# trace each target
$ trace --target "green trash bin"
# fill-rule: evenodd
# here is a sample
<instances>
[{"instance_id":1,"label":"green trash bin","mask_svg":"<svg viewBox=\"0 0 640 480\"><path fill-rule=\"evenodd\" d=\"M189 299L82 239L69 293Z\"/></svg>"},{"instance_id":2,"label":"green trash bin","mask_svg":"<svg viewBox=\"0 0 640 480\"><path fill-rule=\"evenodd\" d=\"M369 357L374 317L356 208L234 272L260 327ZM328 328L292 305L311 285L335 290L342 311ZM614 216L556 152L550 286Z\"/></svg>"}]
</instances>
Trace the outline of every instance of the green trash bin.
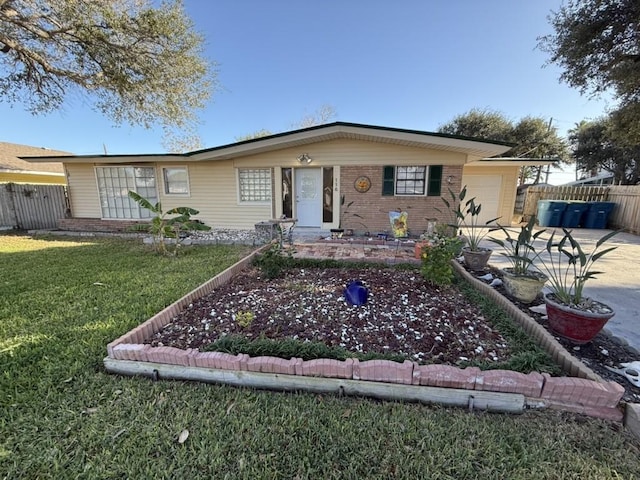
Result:
<instances>
[{"instance_id":1,"label":"green trash bin","mask_svg":"<svg viewBox=\"0 0 640 480\"><path fill-rule=\"evenodd\" d=\"M591 206L591 202L574 201L569 202L564 211L562 217L561 226L564 228L574 228L582 226L584 216Z\"/></svg>"},{"instance_id":2,"label":"green trash bin","mask_svg":"<svg viewBox=\"0 0 640 480\"><path fill-rule=\"evenodd\" d=\"M546 227L560 227L562 223L562 216L568 202L555 200L538 200L538 206L537 213L538 225Z\"/></svg>"}]
</instances>

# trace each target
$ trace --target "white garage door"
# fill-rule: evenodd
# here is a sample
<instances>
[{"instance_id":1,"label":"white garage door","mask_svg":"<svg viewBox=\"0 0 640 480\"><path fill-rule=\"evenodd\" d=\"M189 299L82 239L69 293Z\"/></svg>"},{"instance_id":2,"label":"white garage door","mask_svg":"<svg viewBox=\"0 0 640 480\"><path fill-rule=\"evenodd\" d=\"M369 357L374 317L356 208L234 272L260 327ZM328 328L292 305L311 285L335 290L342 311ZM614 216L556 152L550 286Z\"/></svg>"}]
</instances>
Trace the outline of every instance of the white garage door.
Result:
<instances>
[{"instance_id":1,"label":"white garage door","mask_svg":"<svg viewBox=\"0 0 640 480\"><path fill-rule=\"evenodd\" d=\"M499 175L463 175L463 186L467 184L467 195L463 203L474 197L476 205L481 203L481 209L478 224L483 225L488 221L499 216L499 206L502 177ZM510 223L510 219L500 219L496 222L507 225Z\"/></svg>"}]
</instances>

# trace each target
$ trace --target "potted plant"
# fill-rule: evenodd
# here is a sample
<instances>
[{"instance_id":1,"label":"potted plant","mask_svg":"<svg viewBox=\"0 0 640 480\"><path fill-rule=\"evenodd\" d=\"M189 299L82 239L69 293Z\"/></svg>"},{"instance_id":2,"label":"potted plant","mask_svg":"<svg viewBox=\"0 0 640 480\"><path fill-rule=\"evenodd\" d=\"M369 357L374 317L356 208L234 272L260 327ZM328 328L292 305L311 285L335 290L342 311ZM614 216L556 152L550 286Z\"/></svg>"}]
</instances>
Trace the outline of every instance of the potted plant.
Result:
<instances>
[{"instance_id":1,"label":"potted plant","mask_svg":"<svg viewBox=\"0 0 640 480\"><path fill-rule=\"evenodd\" d=\"M499 229L505 234L505 240L492 237L488 239L506 250L499 253L510 261L511 266L502 269L503 277L503 284L507 293L524 303L532 303L541 291L548 278L545 274L535 268L534 262L541 254L537 252L534 242L546 230L533 231L537 219L533 215L525 225L521 226L518 237L513 237L505 227L498 225Z\"/></svg>"},{"instance_id":2,"label":"potted plant","mask_svg":"<svg viewBox=\"0 0 640 480\"><path fill-rule=\"evenodd\" d=\"M546 244L547 258L540 256L540 260L549 278L551 292L544 296L550 328L553 332L577 344L587 343L593 339L615 313L609 306L585 296L583 290L586 282L602 272L593 270L593 263L618 247L611 247L600 250L601 246L619 232L613 231L603 236L597 241L594 249L587 254L568 229L562 228L564 234L558 242L554 241L555 232L551 236Z\"/></svg>"},{"instance_id":3,"label":"potted plant","mask_svg":"<svg viewBox=\"0 0 640 480\"><path fill-rule=\"evenodd\" d=\"M493 223L501 217L497 217L489 220L482 225L479 222L479 217L481 210L481 204L475 204L475 197L465 202L463 207L462 207L467 191L466 184L457 196L450 188L449 193L451 197L451 201L441 196L442 201L447 207L454 218L454 222L450 226L460 232L467 244L461 249L465 264L471 269L477 271L485 268L491 254L492 250L488 248L479 246L483 239L487 236L488 232L483 229Z\"/></svg>"}]
</instances>

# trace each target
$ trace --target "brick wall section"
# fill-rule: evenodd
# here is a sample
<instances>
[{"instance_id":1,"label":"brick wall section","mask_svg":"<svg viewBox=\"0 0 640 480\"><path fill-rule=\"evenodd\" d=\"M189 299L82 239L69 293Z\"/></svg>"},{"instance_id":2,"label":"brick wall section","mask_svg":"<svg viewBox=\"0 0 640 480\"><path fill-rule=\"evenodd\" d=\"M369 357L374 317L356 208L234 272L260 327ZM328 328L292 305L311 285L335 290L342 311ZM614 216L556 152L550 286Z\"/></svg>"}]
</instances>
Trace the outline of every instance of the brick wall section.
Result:
<instances>
[{"instance_id":1,"label":"brick wall section","mask_svg":"<svg viewBox=\"0 0 640 480\"><path fill-rule=\"evenodd\" d=\"M408 225L411 234L417 236L427 229L427 219L437 219L445 224L451 222L451 218L443 217L446 208L439 196L382 196L383 166L358 166L356 167L341 167L340 175L341 191L345 196L345 206L353 201L349 211L358 213L364 218L348 217L344 219L343 228L353 228L356 233L361 233L365 231L365 227L358 222L364 223L372 234L391 230L388 213L395 210L408 211ZM462 166L448 166L444 165L443 170L442 196L448 196L448 188L455 192L459 191L461 187ZM369 191L364 193L357 192L354 187L355 180L364 174L371 179L371 187ZM452 184L447 183L447 176L452 176ZM435 208L440 208L444 213L438 212ZM393 165L391 159L389 165Z\"/></svg>"},{"instance_id":2,"label":"brick wall section","mask_svg":"<svg viewBox=\"0 0 640 480\"><path fill-rule=\"evenodd\" d=\"M148 221L124 220L103 220L99 218L68 218L58 220L58 227L60 230L71 231L94 232L128 232L132 225L148 223Z\"/></svg>"}]
</instances>

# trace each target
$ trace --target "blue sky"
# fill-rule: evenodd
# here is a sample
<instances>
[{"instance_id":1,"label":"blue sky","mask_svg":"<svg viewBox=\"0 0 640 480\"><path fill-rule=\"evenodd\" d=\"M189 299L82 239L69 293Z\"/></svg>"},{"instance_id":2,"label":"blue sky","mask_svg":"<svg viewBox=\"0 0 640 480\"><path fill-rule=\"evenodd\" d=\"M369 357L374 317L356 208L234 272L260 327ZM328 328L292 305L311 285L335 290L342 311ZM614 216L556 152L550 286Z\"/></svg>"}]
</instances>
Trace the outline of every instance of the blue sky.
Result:
<instances>
[{"instance_id":1,"label":"blue sky","mask_svg":"<svg viewBox=\"0 0 640 480\"><path fill-rule=\"evenodd\" d=\"M556 66L543 67L548 56L536 48L537 37L551 32L546 16L560 5L560 0L397 0L185 0L185 8L206 40L206 55L218 63L220 88L202 115L199 133L206 148L235 142L235 138L263 129L278 132L289 130L292 124L326 104L334 107L339 121L430 131L474 107L499 111L515 121L528 114L551 119L562 134L581 120L603 115L608 104L606 99L589 99L557 80L561 72ZM1 140L68 151L76 154L117 153L162 153L161 129L148 130L127 126L115 127L109 120L92 111L79 95L71 95L62 110L36 117L22 110L21 106L0 102Z\"/></svg>"}]
</instances>

